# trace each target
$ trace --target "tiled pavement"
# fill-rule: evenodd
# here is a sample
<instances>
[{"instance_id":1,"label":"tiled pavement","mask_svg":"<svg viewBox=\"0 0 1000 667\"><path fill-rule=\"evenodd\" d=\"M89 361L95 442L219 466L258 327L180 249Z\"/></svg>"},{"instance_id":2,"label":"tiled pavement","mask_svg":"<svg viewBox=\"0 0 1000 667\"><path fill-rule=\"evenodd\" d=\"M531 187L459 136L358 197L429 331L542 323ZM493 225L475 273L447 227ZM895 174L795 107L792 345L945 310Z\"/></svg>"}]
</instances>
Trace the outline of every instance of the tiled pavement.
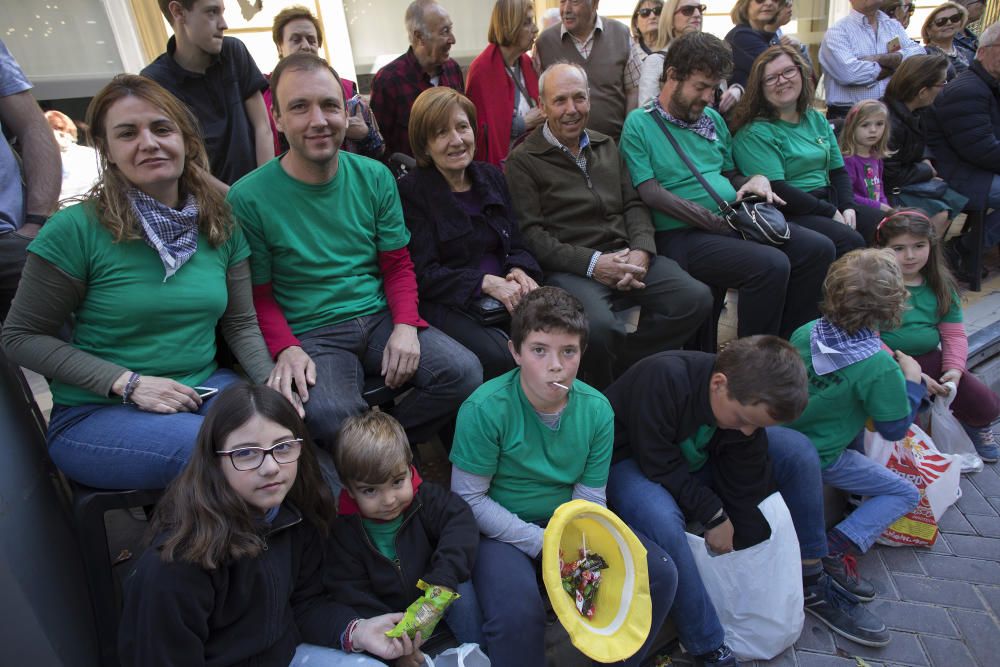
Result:
<instances>
[{"instance_id":1,"label":"tiled pavement","mask_svg":"<svg viewBox=\"0 0 1000 667\"><path fill-rule=\"evenodd\" d=\"M858 560L861 574L875 583L879 594L869 605L890 627L893 641L886 647L874 650L838 637L807 614L804 628L796 645L771 661L758 661L755 667L873 667L903 665L917 667L995 667L1000 664L1000 466L988 464L982 473L962 476L962 498L942 516L938 540L932 548L892 548L878 545ZM678 651L672 658L677 665L690 665L689 657Z\"/></svg>"}]
</instances>

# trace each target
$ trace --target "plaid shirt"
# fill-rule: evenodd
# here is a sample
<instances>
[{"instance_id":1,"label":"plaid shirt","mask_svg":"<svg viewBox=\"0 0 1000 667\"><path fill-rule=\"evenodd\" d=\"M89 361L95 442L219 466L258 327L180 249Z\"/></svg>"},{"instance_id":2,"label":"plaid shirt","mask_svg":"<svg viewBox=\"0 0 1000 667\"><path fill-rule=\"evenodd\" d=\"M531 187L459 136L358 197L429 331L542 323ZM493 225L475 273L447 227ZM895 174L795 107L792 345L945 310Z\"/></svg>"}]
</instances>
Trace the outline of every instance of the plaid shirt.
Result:
<instances>
[{"instance_id":1,"label":"plaid shirt","mask_svg":"<svg viewBox=\"0 0 1000 667\"><path fill-rule=\"evenodd\" d=\"M374 114L386 144L385 156L398 152L412 156L408 135L408 125L411 107L417 96L425 90L434 86L429 75L422 69L411 47L407 52L380 69L376 74L372 83L370 107ZM450 87L464 94L464 81L461 69L455 60L449 59L440 69L437 85Z\"/></svg>"}]
</instances>

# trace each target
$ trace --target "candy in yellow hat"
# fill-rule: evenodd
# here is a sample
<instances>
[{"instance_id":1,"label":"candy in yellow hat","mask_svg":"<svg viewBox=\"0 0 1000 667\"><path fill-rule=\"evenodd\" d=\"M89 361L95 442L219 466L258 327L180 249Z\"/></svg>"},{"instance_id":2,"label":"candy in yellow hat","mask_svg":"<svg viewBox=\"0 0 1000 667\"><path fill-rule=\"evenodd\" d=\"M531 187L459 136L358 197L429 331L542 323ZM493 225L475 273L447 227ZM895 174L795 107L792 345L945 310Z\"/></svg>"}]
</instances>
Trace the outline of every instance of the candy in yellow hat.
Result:
<instances>
[{"instance_id":1,"label":"candy in yellow hat","mask_svg":"<svg viewBox=\"0 0 1000 667\"><path fill-rule=\"evenodd\" d=\"M542 567L544 584L553 608L575 647L593 660L605 663L622 661L634 655L647 639L652 621L646 550L632 531L611 511L594 503L575 499L558 507L544 531ZM609 567L602 570L593 618L585 618L577 609L574 599L563 588L560 569L560 548L566 562L577 560L585 539L587 552L602 556Z\"/></svg>"}]
</instances>

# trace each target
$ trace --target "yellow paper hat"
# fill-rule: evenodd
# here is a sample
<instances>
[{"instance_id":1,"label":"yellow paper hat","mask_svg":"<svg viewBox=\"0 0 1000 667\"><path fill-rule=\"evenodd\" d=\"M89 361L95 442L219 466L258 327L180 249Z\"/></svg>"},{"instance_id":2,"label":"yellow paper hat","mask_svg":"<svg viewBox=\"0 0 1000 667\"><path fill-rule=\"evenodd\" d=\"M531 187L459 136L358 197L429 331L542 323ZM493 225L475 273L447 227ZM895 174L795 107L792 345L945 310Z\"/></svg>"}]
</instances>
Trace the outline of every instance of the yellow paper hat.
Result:
<instances>
[{"instance_id":1,"label":"yellow paper hat","mask_svg":"<svg viewBox=\"0 0 1000 667\"><path fill-rule=\"evenodd\" d=\"M604 663L619 662L634 655L646 640L651 628L651 607L646 550L636 536L614 513L594 503L575 499L558 507L544 531L542 568L544 584L553 608L576 648L592 659ZM559 559L560 548L567 563L577 560L585 535L587 551L604 557L609 568L601 571L601 582L595 601L596 611L591 619L583 617L576 608L575 601L562 586Z\"/></svg>"}]
</instances>

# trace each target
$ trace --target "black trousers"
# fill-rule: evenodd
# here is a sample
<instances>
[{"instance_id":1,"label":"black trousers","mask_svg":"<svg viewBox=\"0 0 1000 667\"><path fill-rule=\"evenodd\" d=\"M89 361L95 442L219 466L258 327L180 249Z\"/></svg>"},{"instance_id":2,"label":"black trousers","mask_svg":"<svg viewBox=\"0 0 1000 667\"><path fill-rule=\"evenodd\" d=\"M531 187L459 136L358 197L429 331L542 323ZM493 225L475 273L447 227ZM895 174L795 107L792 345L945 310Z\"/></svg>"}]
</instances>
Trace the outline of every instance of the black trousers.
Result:
<instances>
[{"instance_id":1,"label":"black trousers","mask_svg":"<svg viewBox=\"0 0 1000 667\"><path fill-rule=\"evenodd\" d=\"M470 315L459 309L433 302L421 302L419 308L421 316L430 324L443 332L468 349L478 357L483 368L483 382L496 377L514 368L515 363L508 347L509 336L506 329L510 325L485 327Z\"/></svg>"}]
</instances>

